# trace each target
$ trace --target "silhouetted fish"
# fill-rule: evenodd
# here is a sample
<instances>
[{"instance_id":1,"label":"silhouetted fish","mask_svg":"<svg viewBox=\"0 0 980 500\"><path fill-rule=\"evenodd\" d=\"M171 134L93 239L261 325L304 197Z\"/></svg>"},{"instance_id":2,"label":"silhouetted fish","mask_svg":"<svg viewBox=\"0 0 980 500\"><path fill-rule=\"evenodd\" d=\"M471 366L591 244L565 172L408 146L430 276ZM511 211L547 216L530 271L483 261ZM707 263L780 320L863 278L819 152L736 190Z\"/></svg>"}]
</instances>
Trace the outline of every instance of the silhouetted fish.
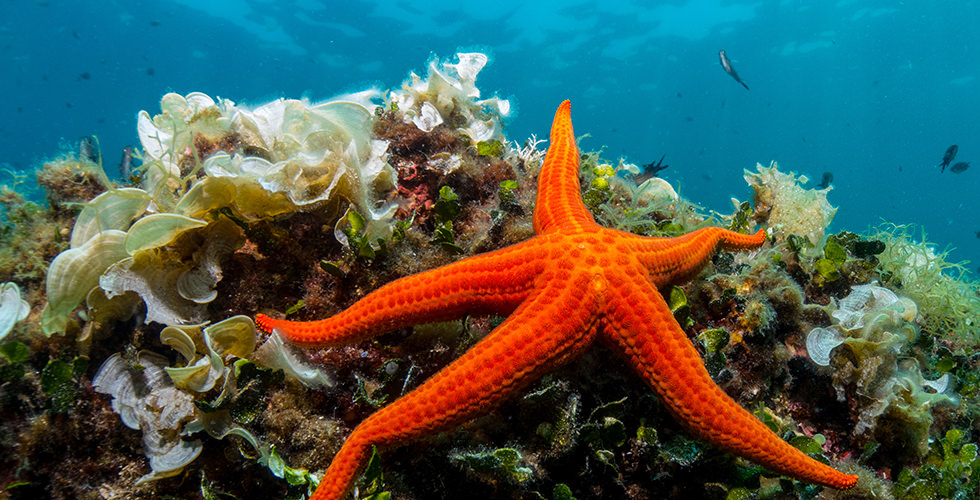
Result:
<instances>
[{"instance_id":1,"label":"silhouetted fish","mask_svg":"<svg viewBox=\"0 0 980 500\"><path fill-rule=\"evenodd\" d=\"M132 154L134 150L132 146L125 146L122 153L122 157L119 165L119 169L121 177L124 181L129 180L132 174L133 160Z\"/></svg>"},{"instance_id":2,"label":"silhouetted fish","mask_svg":"<svg viewBox=\"0 0 980 500\"><path fill-rule=\"evenodd\" d=\"M822 179L820 184L818 185L818 189L824 189L830 186L833 181L833 176L832 172L826 171L822 174Z\"/></svg>"},{"instance_id":3,"label":"silhouetted fish","mask_svg":"<svg viewBox=\"0 0 980 500\"><path fill-rule=\"evenodd\" d=\"M719 53L720 62L722 66L726 73L727 73L739 83L748 90L749 88L745 82L741 79L735 70L727 56L725 50L720 50Z\"/></svg>"},{"instance_id":4,"label":"silhouetted fish","mask_svg":"<svg viewBox=\"0 0 980 500\"><path fill-rule=\"evenodd\" d=\"M93 136L84 136L79 139L79 157L94 163L99 163L100 159L100 153L97 141Z\"/></svg>"},{"instance_id":5,"label":"silhouetted fish","mask_svg":"<svg viewBox=\"0 0 980 500\"><path fill-rule=\"evenodd\" d=\"M939 166L943 167L942 168L941 172L944 172L946 167L949 166L952 161L955 157L958 151L958 146L954 144L949 147L944 154L942 161Z\"/></svg>"},{"instance_id":6,"label":"silhouetted fish","mask_svg":"<svg viewBox=\"0 0 980 500\"><path fill-rule=\"evenodd\" d=\"M969 162L958 162L951 167L951 172L959 174L965 171L969 168Z\"/></svg>"},{"instance_id":7,"label":"silhouetted fish","mask_svg":"<svg viewBox=\"0 0 980 500\"><path fill-rule=\"evenodd\" d=\"M665 157L665 153L657 162L652 162L643 166L643 173L650 176L657 176L658 172L665 169L669 167L669 165L664 164L663 161Z\"/></svg>"}]
</instances>

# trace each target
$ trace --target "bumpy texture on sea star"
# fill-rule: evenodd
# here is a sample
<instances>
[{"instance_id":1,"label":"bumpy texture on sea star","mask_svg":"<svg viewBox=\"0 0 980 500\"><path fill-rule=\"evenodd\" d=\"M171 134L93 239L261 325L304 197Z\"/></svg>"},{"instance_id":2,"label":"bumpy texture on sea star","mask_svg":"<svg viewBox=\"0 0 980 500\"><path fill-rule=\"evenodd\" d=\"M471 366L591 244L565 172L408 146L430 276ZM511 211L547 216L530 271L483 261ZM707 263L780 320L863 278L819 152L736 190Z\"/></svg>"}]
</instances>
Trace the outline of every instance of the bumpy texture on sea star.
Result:
<instances>
[{"instance_id":1,"label":"bumpy texture on sea star","mask_svg":"<svg viewBox=\"0 0 980 500\"><path fill-rule=\"evenodd\" d=\"M370 457L373 445L382 450L452 428L485 412L550 371L578 357L597 341L618 353L653 388L676 419L698 438L772 470L804 481L843 489L853 487L858 479L816 461L785 442L723 392L711 379L696 349L679 326L658 289L695 276L717 250L754 250L765 242L763 231L748 236L711 226L676 238L649 238L598 226L580 199L579 158L570 118L570 102L564 101L557 111L551 133L551 143L539 177L534 222L536 236L525 242L394 281L373 292L335 316L320 321L294 322L257 315L256 324L266 332L278 328L290 343L308 347L326 347L355 342L402 327L470 315L508 315L505 321L466 353L411 392L370 416L356 427L333 460L312 499L337 500L345 497Z\"/></svg>"}]
</instances>

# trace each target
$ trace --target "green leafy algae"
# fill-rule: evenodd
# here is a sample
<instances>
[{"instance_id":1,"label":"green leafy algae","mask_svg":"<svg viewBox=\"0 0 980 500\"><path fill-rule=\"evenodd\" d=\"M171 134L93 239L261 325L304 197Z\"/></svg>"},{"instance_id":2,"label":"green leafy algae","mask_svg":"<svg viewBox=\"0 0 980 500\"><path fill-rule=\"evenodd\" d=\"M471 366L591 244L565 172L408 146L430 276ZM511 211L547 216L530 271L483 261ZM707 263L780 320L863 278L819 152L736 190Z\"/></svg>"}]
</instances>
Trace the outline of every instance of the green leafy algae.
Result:
<instances>
[{"instance_id":1,"label":"green leafy algae","mask_svg":"<svg viewBox=\"0 0 980 500\"><path fill-rule=\"evenodd\" d=\"M278 454L275 447L273 445L264 459L265 463L272 474L277 477L285 480L289 486L284 500L304 500L312 494L318 485L318 481L305 469L295 469L289 466ZM374 497L380 500L382 497Z\"/></svg>"},{"instance_id":2,"label":"green leafy algae","mask_svg":"<svg viewBox=\"0 0 980 500\"><path fill-rule=\"evenodd\" d=\"M827 240L824 246L824 257L837 265L843 264L847 259L847 252L843 246L838 242L836 237L832 235Z\"/></svg>"},{"instance_id":3,"label":"green leafy algae","mask_svg":"<svg viewBox=\"0 0 980 500\"><path fill-rule=\"evenodd\" d=\"M284 314L287 316L294 314L303 308L305 304L305 302L302 298L285 310Z\"/></svg>"},{"instance_id":4,"label":"green leafy algae","mask_svg":"<svg viewBox=\"0 0 980 500\"><path fill-rule=\"evenodd\" d=\"M238 500L238 497L232 494L217 490L213 482L207 479L205 471L203 469L201 473L200 490L203 500Z\"/></svg>"},{"instance_id":5,"label":"green leafy algae","mask_svg":"<svg viewBox=\"0 0 980 500\"><path fill-rule=\"evenodd\" d=\"M556 484L553 490L552 495L553 500L575 500L577 499L573 496L571 488L567 485L563 483L558 483L560 484Z\"/></svg>"},{"instance_id":6,"label":"green leafy algae","mask_svg":"<svg viewBox=\"0 0 980 500\"><path fill-rule=\"evenodd\" d=\"M815 271L827 282L835 281L841 278L841 276L837 266L830 259L822 258L817 260L814 264Z\"/></svg>"},{"instance_id":7,"label":"green leafy algae","mask_svg":"<svg viewBox=\"0 0 980 500\"><path fill-rule=\"evenodd\" d=\"M690 308L687 297L683 289L676 286L672 286L669 293L668 302L670 308L675 318L682 327L686 327L691 325L693 321L690 317Z\"/></svg>"},{"instance_id":8,"label":"green leafy algae","mask_svg":"<svg viewBox=\"0 0 980 500\"><path fill-rule=\"evenodd\" d=\"M731 219L728 229L735 232L746 233L749 231L750 227L751 217L753 212L750 201L742 201L739 205L737 210Z\"/></svg>"},{"instance_id":9,"label":"green leafy algae","mask_svg":"<svg viewBox=\"0 0 980 500\"><path fill-rule=\"evenodd\" d=\"M347 213L347 221L349 225L343 231L347 239L349 246L357 257L371 260L385 257L387 253L384 240L380 238L372 242L366 232L367 225L365 219L356 211L352 208Z\"/></svg>"},{"instance_id":10,"label":"green leafy algae","mask_svg":"<svg viewBox=\"0 0 980 500\"><path fill-rule=\"evenodd\" d=\"M22 363L28 360L30 355L29 348L24 343L17 341L8 341L0 345L0 353L10 364Z\"/></svg>"},{"instance_id":11,"label":"green leafy algae","mask_svg":"<svg viewBox=\"0 0 980 500\"><path fill-rule=\"evenodd\" d=\"M85 372L89 363L86 358L76 357L70 363L59 359L50 360L41 372L40 381L42 391L51 398L49 403L51 411L55 413L66 413L72 409L80 391L79 385L77 381Z\"/></svg>"},{"instance_id":12,"label":"green leafy algae","mask_svg":"<svg viewBox=\"0 0 980 500\"><path fill-rule=\"evenodd\" d=\"M451 187L445 185L440 188L439 195L439 199L433 207L434 218L436 225L434 232L434 236L431 242L440 245L443 249L456 254L461 254L465 251L455 243L455 239L453 231L453 222L460 214L462 210L461 206L458 200L458 196Z\"/></svg>"},{"instance_id":13,"label":"green leafy algae","mask_svg":"<svg viewBox=\"0 0 980 500\"><path fill-rule=\"evenodd\" d=\"M943 438L932 443L925 465L914 471L907 468L901 471L895 481L893 492L898 499L903 500L933 499L938 498L960 500L972 499L980 487L980 456L977 443L965 442L966 435L962 430L953 428L947 431Z\"/></svg>"},{"instance_id":14,"label":"green leafy algae","mask_svg":"<svg viewBox=\"0 0 980 500\"><path fill-rule=\"evenodd\" d=\"M478 475L487 476L513 484L518 484L526 482L534 476L534 469L527 465L519 451L513 448L496 448L491 451L459 452L451 454L449 458Z\"/></svg>"},{"instance_id":15,"label":"green leafy algae","mask_svg":"<svg viewBox=\"0 0 980 500\"><path fill-rule=\"evenodd\" d=\"M504 213L519 215L523 214L524 210L517 201L517 196L515 191L518 187L517 181L508 179L500 182L497 194L500 201L497 210Z\"/></svg>"},{"instance_id":16,"label":"green leafy algae","mask_svg":"<svg viewBox=\"0 0 980 500\"><path fill-rule=\"evenodd\" d=\"M492 140L490 141L481 141L477 143L478 156L497 157L502 157L506 149L505 145L500 140Z\"/></svg>"},{"instance_id":17,"label":"green leafy algae","mask_svg":"<svg viewBox=\"0 0 980 500\"><path fill-rule=\"evenodd\" d=\"M0 384L7 382L17 382L23 379L26 374L27 370L24 364L29 357L29 350L23 343L12 341L0 345L0 353L9 362L0 366Z\"/></svg>"}]
</instances>

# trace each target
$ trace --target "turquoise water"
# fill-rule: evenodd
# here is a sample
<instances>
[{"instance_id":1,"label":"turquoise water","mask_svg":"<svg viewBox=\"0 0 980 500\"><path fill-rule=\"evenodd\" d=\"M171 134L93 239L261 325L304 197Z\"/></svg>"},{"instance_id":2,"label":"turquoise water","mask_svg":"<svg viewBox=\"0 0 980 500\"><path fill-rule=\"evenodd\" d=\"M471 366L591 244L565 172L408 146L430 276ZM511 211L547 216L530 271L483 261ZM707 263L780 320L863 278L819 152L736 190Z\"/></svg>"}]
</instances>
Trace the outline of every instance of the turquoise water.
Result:
<instances>
[{"instance_id":1,"label":"turquoise water","mask_svg":"<svg viewBox=\"0 0 980 500\"><path fill-rule=\"evenodd\" d=\"M831 202L841 207L832 229L860 231L881 221L923 224L932 242L956 247L951 259L980 262L980 197L976 197L980 164L958 175L936 168L948 146L959 145L958 161L980 161L980 66L976 63L978 2L811 1L737 2L694 0L683 2L527 2L510 0L445 7L443 2L175 1L132 6L125 2L6 1L0 8L0 93L0 184L11 184L11 174L35 171L45 158L75 146L80 136L97 135L109 170L113 170L124 146L137 144L135 115L142 108L155 115L164 92L201 92L255 105L275 98L307 96L315 100L366 87L397 88L412 69L422 74L432 54L447 58L459 49L489 51L493 63L480 74L479 88L515 100L518 109L506 131L511 140L546 136L556 105L571 98L577 134L592 134L581 143L586 150L606 146L606 157L622 156L640 165L664 156L669 168L660 173L689 199L727 213L730 197L749 198L741 170L777 160L782 169L806 174L815 185L826 170L834 174ZM718 50L724 48L750 91L726 75L718 62Z\"/></svg>"}]
</instances>

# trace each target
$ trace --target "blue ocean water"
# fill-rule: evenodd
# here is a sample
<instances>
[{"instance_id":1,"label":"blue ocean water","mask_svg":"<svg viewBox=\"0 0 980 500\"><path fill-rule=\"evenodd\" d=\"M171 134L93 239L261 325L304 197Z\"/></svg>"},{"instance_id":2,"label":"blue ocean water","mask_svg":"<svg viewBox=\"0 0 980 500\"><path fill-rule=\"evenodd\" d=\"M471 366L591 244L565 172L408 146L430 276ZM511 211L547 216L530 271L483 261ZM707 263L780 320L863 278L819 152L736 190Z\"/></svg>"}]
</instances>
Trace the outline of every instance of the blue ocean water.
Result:
<instances>
[{"instance_id":1,"label":"blue ocean water","mask_svg":"<svg viewBox=\"0 0 980 500\"><path fill-rule=\"evenodd\" d=\"M644 165L664 156L670 168L660 173L686 197L711 209L730 212L730 197L749 198L742 171L776 159L782 169L806 174L815 186L824 172L833 172L832 203L840 208L831 230L862 231L883 221L921 224L940 249L953 245L952 259L980 262L980 163L960 175L937 167L948 145L959 145L958 161L980 162L980 44L975 24L980 17L979 2L865 1L682 1L528 2L521 0L482 2L395 1L369 2L243 0L131 2L66 2L7 0L0 7L0 184L11 184L13 173L31 172L62 148L74 148L79 136L98 135L107 167L115 164L124 146L137 144L135 116L141 108L156 113L163 93L198 91L244 103L261 103L275 98L307 96L315 100L366 87L397 88L412 69L422 74L432 54L447 58L460 49L488 51L493 63L480 74L480 89L516 100L518 112L506 129L509 139L521 141L532 133L545 138L558 102L571 98L577 134L591 133L581 146ZM725 74L718 61L718 50L724 48L750 91Z\"/></svg>"}]
</instances>

